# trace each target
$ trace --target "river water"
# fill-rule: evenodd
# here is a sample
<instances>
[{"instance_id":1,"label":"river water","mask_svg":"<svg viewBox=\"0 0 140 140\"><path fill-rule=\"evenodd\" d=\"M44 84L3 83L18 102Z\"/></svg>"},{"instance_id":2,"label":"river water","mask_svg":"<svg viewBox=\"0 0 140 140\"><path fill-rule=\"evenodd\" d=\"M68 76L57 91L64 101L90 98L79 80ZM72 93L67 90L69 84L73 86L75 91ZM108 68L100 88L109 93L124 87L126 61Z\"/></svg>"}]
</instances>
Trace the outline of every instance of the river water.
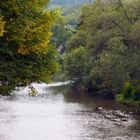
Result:
<instances>
[{"instance_id":1,"label":"river water","mask_svg":"<svg viewBox=\"0 0 140 140\"><path fill-rule=\"evenodd\" d=\"M48 85L42 84L36 84L32 85L38 90L38 95L35 97L29 97L27 93L27 88L14 91L13 97L0 97L0 140L140 140L140 116L135 114L131 108L114 102L110 100L94 97L90 97L83 93L79 93L78 91L71 90L66 86L62 85L68 83L56 83Z\"/></svg>"}]
</instances>

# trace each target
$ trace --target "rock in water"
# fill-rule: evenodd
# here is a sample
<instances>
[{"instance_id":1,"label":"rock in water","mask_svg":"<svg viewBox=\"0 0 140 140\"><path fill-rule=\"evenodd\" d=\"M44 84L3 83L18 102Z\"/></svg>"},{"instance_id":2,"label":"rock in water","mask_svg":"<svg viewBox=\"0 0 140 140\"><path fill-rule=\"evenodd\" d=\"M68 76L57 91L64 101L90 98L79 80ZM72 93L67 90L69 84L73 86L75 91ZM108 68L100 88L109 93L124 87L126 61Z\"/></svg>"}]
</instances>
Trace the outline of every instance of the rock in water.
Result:
<instances>
[{"instance_id":1,"label":"rock in water","mask_svg":"<svg viewBox=\"0 0 140 140\"><path fill-rule=\"evenodd\" d=\"M30 88L30 92L28 93L30 97L31 96L33 97L37 95L37 90L32 86L30 87L28 88Z\"/></svg>"}]
</instances>

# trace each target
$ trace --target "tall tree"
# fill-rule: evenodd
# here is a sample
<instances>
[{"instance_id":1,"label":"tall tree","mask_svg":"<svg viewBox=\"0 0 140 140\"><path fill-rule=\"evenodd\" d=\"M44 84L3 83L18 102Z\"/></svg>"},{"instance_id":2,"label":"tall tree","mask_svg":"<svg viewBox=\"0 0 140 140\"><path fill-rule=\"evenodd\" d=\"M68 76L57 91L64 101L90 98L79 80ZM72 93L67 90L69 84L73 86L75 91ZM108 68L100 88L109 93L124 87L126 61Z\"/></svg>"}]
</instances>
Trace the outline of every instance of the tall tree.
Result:
<instances>
[{"instance_id":1,"label":"tall tree","mask_svg":"<svg viewBox=\"0 0 140 140\"><path fill-rule=\"evenodd\" d=\"M52 24L53 26L54 16L53 12L46 10L46 7L48 3L48 0L10 0L4 1L6 0L1 0L0 7L0 11L4 21L5 21L5 31L2 37L0 37L0 94L6 94L8 93L17 86L21 86L26 85L32 82L37 82L44 81L48 82L53 74L57 68L57 64L54 59L55 55L55 51L50 43L51 35L52 35L51 30Z\"/></svg>"}]
</instances>

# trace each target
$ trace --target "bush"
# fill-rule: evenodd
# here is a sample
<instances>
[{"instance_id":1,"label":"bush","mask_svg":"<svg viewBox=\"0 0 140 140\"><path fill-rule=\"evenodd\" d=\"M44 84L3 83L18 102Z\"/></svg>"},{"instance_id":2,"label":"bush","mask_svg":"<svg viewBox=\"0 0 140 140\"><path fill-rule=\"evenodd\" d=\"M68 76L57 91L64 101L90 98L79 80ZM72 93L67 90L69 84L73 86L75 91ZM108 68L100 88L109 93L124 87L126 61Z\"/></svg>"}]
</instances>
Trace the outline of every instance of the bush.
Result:
<instances>
[{"instance_id":1,"label":"bush","mask_svg":"<svg viewBox=\"0 0 140 140\"><path fill-rule=\"evenodd\" d=\"M125 82L123 91L118 95L117 94L116 99L120 102L130 105L136 106L140 106L140 88L138 86L134 87L130 82Z\"/></svg>"},{"instance_id":2,"label":"bush","mask_svg":"<svg viewBox=\"0 0 140 140\"><path fill-rule=\"evenodd\" d=\"M140 99L140 89L136 88L133 88L131 94L131 98L135 101L139 101Z\"/></svg>"},{"instance_id":3,"label":"bush","mask_svg":"<svg viewBox=\"0 0 140 140\"><path fill-rule=\"evenodd\" d=\"M128 82L125 82L123 92L122 92L124 96L124 98L130 98L131 97L131 93L133 89L132 85Z\"/></svg>"}]
</instances>

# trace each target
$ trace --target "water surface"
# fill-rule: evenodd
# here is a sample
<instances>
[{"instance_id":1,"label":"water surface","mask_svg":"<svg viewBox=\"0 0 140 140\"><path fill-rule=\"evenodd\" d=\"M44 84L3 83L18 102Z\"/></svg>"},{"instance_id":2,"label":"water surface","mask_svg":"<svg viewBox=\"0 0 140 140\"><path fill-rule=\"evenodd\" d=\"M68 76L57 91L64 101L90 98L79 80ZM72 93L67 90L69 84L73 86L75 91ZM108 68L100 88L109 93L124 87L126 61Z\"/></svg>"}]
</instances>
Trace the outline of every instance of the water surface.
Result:
<instances>
[{"instance_id":1,"label":"water surface","mask_svg":"<svg viewBox=\"0 0 140 140\"><path fill-rule=\"evenodd\" d=\"M16 90L16 94L11 97L0 97L0 140L140 140L140 116L133 113L133 109L123 105L118 104L113 101L105 99L89 97L82 93L72 90L67 90L67 87L63 86L63 83L56 83L48 85L42 84L34 84L34 86L38 91L38 95L35 97L29 97L27 93L28 88L17 91ZM60 85L62 86L57 88L55 88ZM68 83L64 83L65 85Z\"/></svg>"}]
</instances>

